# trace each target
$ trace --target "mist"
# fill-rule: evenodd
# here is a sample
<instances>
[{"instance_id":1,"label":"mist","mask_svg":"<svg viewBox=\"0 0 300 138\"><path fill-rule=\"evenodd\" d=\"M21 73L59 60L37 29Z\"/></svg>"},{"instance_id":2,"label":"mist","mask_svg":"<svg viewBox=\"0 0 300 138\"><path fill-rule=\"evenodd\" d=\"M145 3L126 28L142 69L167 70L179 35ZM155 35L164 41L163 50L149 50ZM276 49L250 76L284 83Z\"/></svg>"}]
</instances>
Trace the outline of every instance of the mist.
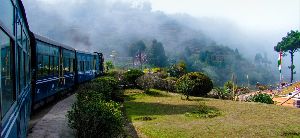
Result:
<instances>
[{"instance_id":1,"label":"mist","mask_svg":"<svg viewBox=\"0 0 300 138\"><path fill-rule=\"evenodd\" d=\"M139 40L143 40L149 42L154 39L162 42L168 54L175 54L184 49L181 44L186 41L193 39L198 39L206 43L214 43L227 46L233 49L237 48L243 56L253 62L256 53L266 54L273 63L272 69L276 71L277 53L272 49L281 39L286 33L292 29L299 29L300 25L300 18L297 26L273 26L269 28L247 28L234 20L225 17L205 16L197 16L182 12L169 12L157 9L153 9L153 5L150 1L100 0L74 0L70 1L64 0L29 0L24 2L25 7L29 24L32 31L39 34L69 45L77 49L85 51L99 51L108 56L112 50L116 50L120 56L126 56L126 49L132 43ZM296 54L296 70L300 70L300 64L297 66L297 58L299 59L299 54ZM284 64L284 72L288 75L287 64ZM286 63L288 63L289 57L285 57ZM300 75L295 75L297 80Z\"/></svg>"}]
</instances>

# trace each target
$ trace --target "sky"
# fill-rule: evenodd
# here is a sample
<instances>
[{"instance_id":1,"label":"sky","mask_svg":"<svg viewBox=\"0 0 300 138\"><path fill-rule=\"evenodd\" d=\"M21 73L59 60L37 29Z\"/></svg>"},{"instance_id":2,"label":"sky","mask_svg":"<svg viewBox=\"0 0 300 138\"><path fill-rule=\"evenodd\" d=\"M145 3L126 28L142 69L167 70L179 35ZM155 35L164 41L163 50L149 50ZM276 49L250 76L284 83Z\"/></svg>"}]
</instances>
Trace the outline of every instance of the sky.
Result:
<instances>
[{"instance_id":1,"label":"sky","mask_svg":"<svg viewBox=\"0 0 300 138\"><path fill-rule=\"evenodd\" d=\"M216 18L222 18L230 20L234 22L240 26L246 29L257 30L283 30L300 29L300 0L186 0L182 1L168 0L149 0L152 4L152 9L155 11L163 11L170 14L181 13L186 13L199 18L205 17Z\"/></svg>"},{"instance_id":2,"label":"sky","mask_svg":"<svg viewBox=\"0 0 300 138\"><path fill-rule=\"evenodd\" d=\"M83 24L85 32L91 32L91 41L97 40L97 32L103 32L108 38L106 40L125 37L129 34L148 34L138 30L143 30L151 34L157 33L156 30L151 33L151 25L155 26L159 26L160 22L156 20L156 12L161 12L168 15L172 18L177 14L185 14L194 18L199 19L199 25L191 24L197 28L200 28L206 36L208 36L220 44L243 50L242 52L251 59L257 51L266 52L272 61L277 61L277 54L272 48L291 30L300 30L300 0L28 0L24 0L25 8L29 14L29 21L34 31L39 32L39 30L50 31L46 28L55 29L60 26L67 28L60 22L66 22L66 24L75 23L75 26L81 23ZM130 3L134 6L145 5L140 3L146 3L147 9L151 10L153 14L146 13L137 11L130 11L125 3ZM51 27L44 28L45 23L49 22L54 16L56 21ZM296 66L300 68L300 53L297 53L295 58ZM131 20L126 20L128 16L137 16L136 18L130 17ZM288 63L289 57L286 57L286 63ZM182 23L190 24L192 22L184 22ZM149 25L148 28L142 25ZM85 24L93 24L88 26ZM108 36L107 32L110 32Z\"/></svg>"}]
</instances>

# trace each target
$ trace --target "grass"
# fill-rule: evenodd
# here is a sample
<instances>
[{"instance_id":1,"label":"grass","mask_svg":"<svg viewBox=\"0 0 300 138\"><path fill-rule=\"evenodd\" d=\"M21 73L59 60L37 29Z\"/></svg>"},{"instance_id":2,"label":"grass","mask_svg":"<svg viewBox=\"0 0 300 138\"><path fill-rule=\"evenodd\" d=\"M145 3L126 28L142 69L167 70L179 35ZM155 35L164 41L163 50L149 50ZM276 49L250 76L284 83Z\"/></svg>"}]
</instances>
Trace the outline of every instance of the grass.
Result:
<instances>
[{"instance_id":1,"label":"grass","mask_svg":"<svg viewBox=\"0 0 300 138\"><path fill-rule=\"evenodd\" d=\"M140 90L125 90L126 97L125 102L126 111L129 118L132 122L137 132L140 137L161 138L179 137L183 138L196 137L300 137L300 110L298 109L273 105L269 105L260 103L253 103L237 102L226 100L219 100L215 99L191 97L191 101L181 100L181 95L158 91L149 95ZM208 117L192 117L186 114L196 113L201 115L203 110L203 104L206 104L204 112L217 112L216 116Z\"/></svg>"},{"instance_id":2,"label":"grass","mask_svg":"<svg viewBox=\"0 0 300 138\"><path fill-rule=\"evenodd\" d=\"M291 86L287 87L282 90L282 94L288 94L294 91L295 89L295 87L300 87L300 82L296 82L298 83L295 83Z\"/></svg>"}]
</instances>

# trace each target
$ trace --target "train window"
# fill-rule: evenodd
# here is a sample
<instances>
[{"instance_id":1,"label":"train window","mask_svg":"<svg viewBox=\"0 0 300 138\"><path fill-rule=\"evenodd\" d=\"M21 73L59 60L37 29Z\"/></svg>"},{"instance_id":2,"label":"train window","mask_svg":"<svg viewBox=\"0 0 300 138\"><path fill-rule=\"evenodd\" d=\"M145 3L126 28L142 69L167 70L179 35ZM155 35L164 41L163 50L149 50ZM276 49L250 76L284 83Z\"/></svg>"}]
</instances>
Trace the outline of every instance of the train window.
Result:
<instances>
[{"instance_id":1,"label":"train window","mask_svg":"<svg viewBox=\"0 0 300 138\"><path fill-rule=\"evenodd\" d=\"M54 75L54 70L55 72L54 67L55 69L54 62L54 56L49 56L49 62L50 64L49 69L50 75Z\"/></svg>"},{"instance_id":2,"label":"train window","mask_svg":"<svg viewBox=\"0 0 300 138\"><path fill-rule=\"evenodd\" d=\"M26 54L26 60L25 65L26 79L27 84L25 85L28 85L30 81L30 60L29 62L30 56Z\"/></svg>"},{"instance_id":3,"label":"train window","mask_svg":"<svg viewBox=\"0 0 300 138\"><path fill-rule=\"evenodd\" d=\"M43 68L43 74L42 72L43 76L47 76L49 73L49 56L45 55L43 55L43 63L44 67L43 65L44 70Z\"/></svg>"},{"instance_id":4,"label":"train window","mask_svg":"<svg viewBox=\"0 0 300 138\"><path fill-rule=\"evenodd\" d=\"M73 73L74 71L74 67L75 63L74 65L75 61L75 60L76 59L72 58L70 60L70 72Z\"/></svg>"},{"instance_id":5,"label":"train window","mask_svg":"<svg viewBox=\"0 0 300 138\"><path fill-rule=\"evenodd\" d=\"M38 55L38 60L37 58L38 62L38 71L37 75L38 73L38 78L41 78L47 76L49 73L49 56L45 55Z\"/></svg>"},{"instance_id":6,"label":"train window","mask_svg":"<svg viewBox=\"0 0 300 138\"><path fill-rule=\"evenodd\" d=\"M70 72L70 58L64 58L63 61L64 69L64 73L66 73Z\"/></svg>"},{"instance_id":7,"label":"train window","mask_svg":"<svg viewBox=\"0 0 300 138\"><path fill-rule=\"evenodd\" d=\"M17 14L17 37L18 43L20 43L21 45L22 41L22 23L21 18L19 14Z\"/></svg>"},{"instance_id":8,"label":"train window","mask_svg":"<svg viewBox=\"0 0 300 138\"><path fill-rule=\"evenodd\" d=\"M11 1L9 0L0 0L0 14L1 12L0 17L0 21L4 23L4 25L10 30L8 31L14 32L14 6L13 6Z\"/></svg>"},{"instance_id":9,"label":"train window","mask_svg":"<svg viewBox=\"0 0 300 138\"><path fill-rule=\"evenodd\" d=\"M24 30L22 32L22 45L24 49L27 49L27 45L26 44L27 40L27 36Z\"/></svg>"},{"instance_id":10,"label":"train window","mask_svg":"<svg viewBox=\"0 0 300 138\"><path fill-rule=\"evenodd\" d=\"M80 71L84 71L84 61L80 61Z\"/></svg>"},{"instance_id":11,"label":"train window","mask_svg":"<svg viewBox=\"0 0 300 138\"><path fill-rule=\"evenodd\" d=\"M10 39L4 32L0 31L0 36L1 60L1 71L0 75L1 79L1 91L2 111L1 109L2 117L3 117L9 109L15 100L15 95L13 85L12 69L11 54L12 43Z\"/></svg>"},{"instance_id":12,"label":"train window","mask_svg":"<svg viewBox=\"0 0 300 138\"><path fill-rule=\"evenodd\" d=\"M54 57L54 75L58 75L59 71L59 57Z\"/></svg>"},{"instance_id":13,"label":"train window","mask_svg":"<svg viewBox=\"0 0 300 138\"><path fill-rule=\"evenodd\" d=\"M18 73L19 73L18 77L19 91L19 95L21 91L24 87L24 80L23 82L24 78L24 72L23 65L24 67L23 53L22 48L18 46Z\"/></svg>"}]
</instances>

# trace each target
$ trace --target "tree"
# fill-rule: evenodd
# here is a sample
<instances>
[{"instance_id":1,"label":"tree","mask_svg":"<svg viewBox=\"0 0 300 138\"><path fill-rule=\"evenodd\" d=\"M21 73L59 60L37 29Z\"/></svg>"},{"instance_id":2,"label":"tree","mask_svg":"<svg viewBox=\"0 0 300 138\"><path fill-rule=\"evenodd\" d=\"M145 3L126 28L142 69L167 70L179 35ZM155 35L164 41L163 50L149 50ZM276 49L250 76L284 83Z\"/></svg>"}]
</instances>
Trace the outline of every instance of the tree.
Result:
<instances>
[{"instance_id":1,"label":"tree","mask_svg":"<svg viewBox=\"0 0 300 138\"><path fill-rule=\"evenodd\" d=\"M155 66L160 67L165 67L167 64L167 57L166 57L164 48L162 43L158 42L157 40L153 40L152 43L152 45L150 47L147 56L148 54L148 63Z\"/></svg>"},{"instance_id":2,"label":"tree","mask_svg":"<svg viewBox=\"0 0 300 138\"><path fill-rule=\"evenodd\" d=\"M134 43L129 46L128 53L130 57L136 57L136 56L139 52L143 53L146 49L146 47L145 43L141 40L139 41L138 41Z\"/></svg>"},{"instance_id":3,"label":"tree","mask_svg":"<svg viewBox=\"0 0 300 138\"><path fill-rule=\"evenodd\" d=\"M200 72L194 72L186 74L178 79L176 83L176 87L177 91L183 93L187 98L188 100L189 96L204 96L213 89L213 83L211 79L206 75Z\"/></svg>"},{"instance_id":4,"label":"tree","mask_svg":"<svg viewBox=\"0 0 300 138\"><path fill-rule=\"evenodd\" d=\"M291 58L291 66L289 66L289 68L291 71L291 78L290 82L292 83L294 78L293 77L296 72L294 72L295 67L294 64L294 53L298 51L300 47L300 32L298 31L294 31L292 30L291 32L287 33L287 36L282 38L282 41L277 44L274 48L275 51L280 52L288 52L290 54Z\"/></svg>"},{"instance_id":5,"label":"tree","mask_svg":"<svg viewBox=\"0 0 300 138\"><path fill-rule=\"evenodd\" d=\"M169 68L167 72L171 75L170 76L179 78L180 77L184 75L187 71L185 62L183 61L178 62L180 63L174 64Z\"/></svg>"},{"instance_id":6,"label":"tree","mask_svg":"<svg viewBox=\"0 0 300 138\"><path fill-rule=\"evenodd\" d=\"M263 62L263 58L261 54L259 53L258 52L255 56L255 61L254 59L255 63L256 64L261 64Z\"/></svg>"}]
</instances>

